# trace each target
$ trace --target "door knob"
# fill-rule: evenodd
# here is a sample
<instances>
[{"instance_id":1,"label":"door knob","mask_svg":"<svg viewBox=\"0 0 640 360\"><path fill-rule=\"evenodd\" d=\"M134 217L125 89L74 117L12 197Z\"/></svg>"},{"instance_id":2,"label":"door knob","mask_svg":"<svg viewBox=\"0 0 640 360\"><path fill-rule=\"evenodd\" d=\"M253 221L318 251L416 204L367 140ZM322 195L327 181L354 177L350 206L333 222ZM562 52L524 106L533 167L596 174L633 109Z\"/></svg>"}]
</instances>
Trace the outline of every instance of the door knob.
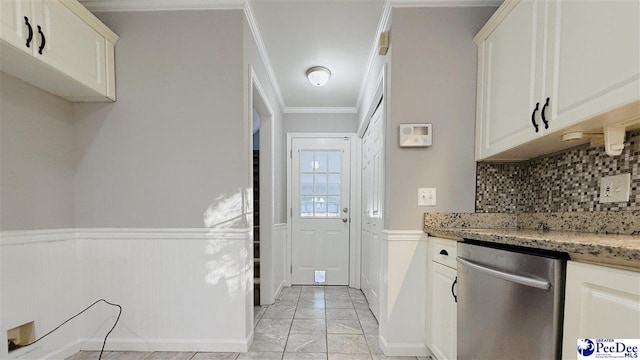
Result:
<instances>
[{"instance_id":1,"label":"door knob","mask_svg":"<svg viewBox=\"0 0 640 360\"><path fill-rule=\"evenodd\" d=\"M344 207L346 208L343 208L343 212L347 213L348 212L348 208Z\"/></svg>"},{"instance_id":2,"label":"door knob","mask_svg":"<svg viewBox=\"0 0 640 360\"><path fill-rule=\"evenodd\" d=\"M343 223L347 223L348 222L348 218L343 218L342 221Z\"/></svg>"}]
</instances>

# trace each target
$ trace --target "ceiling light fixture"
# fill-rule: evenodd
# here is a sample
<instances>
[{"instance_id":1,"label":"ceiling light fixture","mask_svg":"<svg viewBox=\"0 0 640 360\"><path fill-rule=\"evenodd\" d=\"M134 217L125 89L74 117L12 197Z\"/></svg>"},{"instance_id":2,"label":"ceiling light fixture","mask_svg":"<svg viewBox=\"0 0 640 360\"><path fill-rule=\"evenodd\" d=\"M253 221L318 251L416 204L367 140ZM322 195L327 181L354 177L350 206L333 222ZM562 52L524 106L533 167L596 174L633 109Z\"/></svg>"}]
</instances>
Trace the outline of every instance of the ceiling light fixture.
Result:
<instances>
[{"instance_id":1,"label":"ceiling light fixture","mask_svg":"<svg viewBox=\"0 0 640 360\"><path fill-rule=\"evenodd\" d=\"M306 73L308 79L313 86L324 86L327 82L331 76L331 72L325 67L320 66L316 66L308 69Z\"/></svg>"}]
</instances>

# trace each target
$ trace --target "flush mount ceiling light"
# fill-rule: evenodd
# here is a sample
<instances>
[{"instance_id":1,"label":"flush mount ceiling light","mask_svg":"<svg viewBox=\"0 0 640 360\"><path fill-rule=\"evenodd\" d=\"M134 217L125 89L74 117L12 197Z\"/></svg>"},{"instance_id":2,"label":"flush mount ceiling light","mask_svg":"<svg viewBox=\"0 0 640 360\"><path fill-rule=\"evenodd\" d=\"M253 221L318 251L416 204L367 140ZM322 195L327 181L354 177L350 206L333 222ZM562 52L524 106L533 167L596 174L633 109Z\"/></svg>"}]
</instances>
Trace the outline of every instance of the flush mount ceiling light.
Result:
<instances>
[{"instance_id":1,"label":"flush mount ceiling light","mask_svg":"<svg viewBox=\"0 0 640 360\"><path fill-rule=\"evenodd\" d=\"M331 76L331 72L325 67L319 66L315 66L307 70L306 74L310 82L314 86L324 86L327 82Z\"/></svg>"}]
</instances>

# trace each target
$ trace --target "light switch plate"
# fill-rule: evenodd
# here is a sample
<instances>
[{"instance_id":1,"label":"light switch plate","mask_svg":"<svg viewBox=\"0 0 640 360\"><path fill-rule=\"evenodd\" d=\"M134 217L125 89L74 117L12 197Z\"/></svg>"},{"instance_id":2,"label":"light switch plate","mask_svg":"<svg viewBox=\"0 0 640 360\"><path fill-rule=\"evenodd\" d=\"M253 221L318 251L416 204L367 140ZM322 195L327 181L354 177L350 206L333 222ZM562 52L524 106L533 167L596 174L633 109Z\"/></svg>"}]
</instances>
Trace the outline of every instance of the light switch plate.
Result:
<instances>
[{"instance_id":1,"label":"light switch plate","mask_svg":"<svg viewBox=\"0 0 640 360\"><path fill-rule=\"evenodd\" d=\"M436 188L419 188L418 191L418 206L436 206Z\"/></svg>"},{"instance_id":2,"label":"light switch plate","mask_svg":"<svg viewBox=\"0 0 640 360\"><path fill-rule=\"evenodd\" d=\"M604 203L625 202L629 201L630 191L630 173L611 176L602 177L600 183L600 193L599 202Z\"/></svg>"}]
</instances>

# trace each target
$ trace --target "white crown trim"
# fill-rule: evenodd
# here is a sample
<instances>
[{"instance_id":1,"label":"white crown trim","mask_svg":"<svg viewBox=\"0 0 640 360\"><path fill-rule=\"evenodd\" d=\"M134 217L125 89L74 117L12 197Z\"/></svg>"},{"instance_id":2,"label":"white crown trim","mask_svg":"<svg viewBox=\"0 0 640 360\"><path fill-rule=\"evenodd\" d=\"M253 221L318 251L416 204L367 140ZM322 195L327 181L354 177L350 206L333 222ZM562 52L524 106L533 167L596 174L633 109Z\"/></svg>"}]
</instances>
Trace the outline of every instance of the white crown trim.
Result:
<instances>
[{"instance_id":1,"label":"white crown trim","mask_svg":"<svg viewBox=\"0 0 640 360\"><path fill-rule=\"evenodd\" d=\"M249 1L245 1L243 9L246 18L258 48L258 51L264 63L268 76L281 109L285 109L285 104L283 96L271 62L254 15L252 7Z\"/></svg>"},{"instance_id":2,"label":"white crown trim","mask_svg":"<svg viewBox=\"0 0 640 360\"><path fill-rule=\"evenodd\" d=\"M356 107L285 107L283 109L283 113L294 114L355 114L358 112Z\"/></svg>"},{"instance_id":3,"label":"white crown trim","mask_svg":"<svg viewBox=\"0 0 640 360\"><path fill-rule=\"evenodd\" d=\"M245 4L245 0L80 0L81 4L89 10L93 12L109 12L132 11L164 11L187 10L216 10L243 9Z\"/></svg>"},{"instance_id":4,"label":"white crown trim","mask_svg":"<svg viewBox=\"0 0 640 360\"><path fill-rule=\"evenodd\" d=\"M379 35L384 32L388 25L390 18L392 6L391 2L387 0L384 5L383 9L374 38L372 47L371 48L367 64L360 88L359 93L356 104L356 109L360 109L363 101L367 82L368 82L373 64L378 53L378 47Z\"/></svg>"}]
</instances>

